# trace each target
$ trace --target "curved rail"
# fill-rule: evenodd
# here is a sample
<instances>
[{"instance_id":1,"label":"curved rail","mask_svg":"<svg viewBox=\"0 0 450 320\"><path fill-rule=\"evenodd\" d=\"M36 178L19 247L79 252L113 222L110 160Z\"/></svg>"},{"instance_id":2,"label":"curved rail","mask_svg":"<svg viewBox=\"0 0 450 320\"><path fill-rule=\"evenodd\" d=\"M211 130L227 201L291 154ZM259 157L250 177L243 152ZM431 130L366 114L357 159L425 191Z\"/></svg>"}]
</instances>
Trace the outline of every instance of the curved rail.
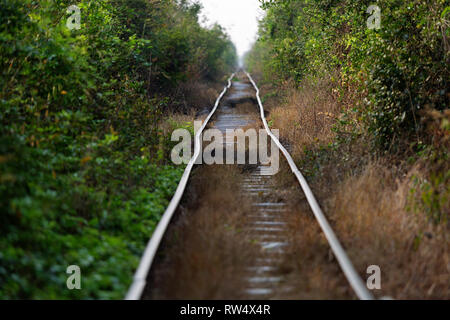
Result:
<instances>
[{"instance_id":1,"label":"curved rail","mask_svg":"<svg viewBox=\"0 0 450 320\"><path fill-rule=\"evenodd\" d=\"M307 198L309 204L321 228L324 233L339 264L346 277L359 299L366 300L373 300L374 296L371 294L358 274L327 220L320 207L306 180L295 164L292 158L288 152L283 146L275 135L273 135L269 128L264 115L264 109L259 94L259 89L249 73L245 72L256 91L256 95L260 110L261 118L265 128L271 138L282 152L288 162L290 167L300 184Z\"/></svg>"},{"instance_id":2,"label":"curved rail","mask_svg":"<svg viewBox=\"0 0 450 320\"><path fill-rule=\"evenodd\" d=\"M194 154L187 166L180 181L173 197L156 228L144 252L137 270L134 276L133 281L125 298L127 300L136 300L140 299L146 284L146 280L153 261L158 248L169 223L180 201L186 187L192 169L197 160L200 155L201 143L200 139L202 133L208 122L216 110L221 100L227 91L231 86L231 79L235 76L235 72L229 77L227 85L217 99L213 108L196 134L194 144Z\"/></svg>"}]
</instances>

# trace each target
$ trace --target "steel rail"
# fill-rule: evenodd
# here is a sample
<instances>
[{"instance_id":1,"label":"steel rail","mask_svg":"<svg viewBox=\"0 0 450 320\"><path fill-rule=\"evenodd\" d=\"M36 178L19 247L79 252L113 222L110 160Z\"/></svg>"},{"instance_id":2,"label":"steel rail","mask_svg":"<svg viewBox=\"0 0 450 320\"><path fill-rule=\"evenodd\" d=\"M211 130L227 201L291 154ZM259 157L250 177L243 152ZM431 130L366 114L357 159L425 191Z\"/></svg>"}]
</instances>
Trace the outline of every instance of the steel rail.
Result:
<instances>
[{"instance_id":1,"label":"steel rail","mask_svg":"<svg viewBox=\"0 0 450 320\"><path fill-rule=\"evenodd\" d=\"M146 247L137 270L133 278L133 282L130 287L124 300L139 300L141 297L146 284L146 280L156 253L169 223L182 197L191 173L193 167L200 155L201 149L201 135L206 126L218 107L221 100L227 91L231 86L231 80L235 74L234 72L229 78L227 84L217 99L213 108L196 134L194 144L194 154L187 165L187 166L179 183L174 195L171 200Z\"/></svg>"},{"instance_id":2,"label":"steel rail","mask_svg":"<svg viewBox=\"0 0 450 320\"><path fill-rule=\"evenodd\" d=\"M256 91L256 95L260 110L261 119L268 134L282 152L288 162L290 167L300 184L307 198L309 204L321 228L324 233L333 252L338 262L348 281L359 299L364 300L374 300L374 296L369 291L360 277L339 241L333 230L328 222L319 205L306 180L295 164L291 156L278 139L271 131L265 118L264 112L264 108L259 95L259 89L249 73L245 72L248 78Z\"/></svg>"}]
</instances>

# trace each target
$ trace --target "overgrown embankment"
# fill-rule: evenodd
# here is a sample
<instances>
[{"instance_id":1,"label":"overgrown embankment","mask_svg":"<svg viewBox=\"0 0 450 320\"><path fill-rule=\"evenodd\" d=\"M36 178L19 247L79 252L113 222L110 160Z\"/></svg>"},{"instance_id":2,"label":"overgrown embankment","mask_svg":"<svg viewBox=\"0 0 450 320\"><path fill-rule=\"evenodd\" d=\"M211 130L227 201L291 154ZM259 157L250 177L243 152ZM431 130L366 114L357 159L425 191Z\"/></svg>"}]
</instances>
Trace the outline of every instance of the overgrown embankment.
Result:
<instances>
[{"instance_id":1,"label":"overgrown embankment","mask_svg":"<svg viewBox=\"0 0 450 320\"><path fill-rule=\"evenodd\" d=\"M175 189L183 169L168 162L171 147L170 132L179 126L192 129L191 108L206 108L215 98L215 89L199 95L198 89L222 79L235 66L235 48L219 25L207 30L198 24L199 7L182 0L155 1L133 0L64 1L60 0L34 1L1 0L0 5L0 106L0 298L77 298L122 298L125 294L143 249ZM82 290L68 290L66 286L66 267L77 264L81 269ZM67 22L77 22L72 13L65 12L74 3L80 10L80 27L68 30ZM185 115L172 115L176 111Z\"/></svg>"},{"instance_id":2,"label":"overgrown embankment","mask_svg":"<svg viewBox=\"0 0 450 320\"><path fill-rule=\"evenodd\" d=\"M449 10L444 1L413 1L407 4L396 1L377 1L381 14L380 29L369 29L366 21L372 14L366 13L371 1L263 1L267 15L261 22L259 40L246 58L248 68L259 76L259 81L263 83L264 104L271 110L269 123L280 130L281 140L290 144L295 160L310 182L326 213L360 273L365 276L367 265L380 265L382 273L381 290L375 290L376 295L389 295L395 298L449 298L448 286L450 275L448 268L449 256L450 169L448 160L450 122L448 81L450 77L449 24Z\"/></svg>"}]
</instances>

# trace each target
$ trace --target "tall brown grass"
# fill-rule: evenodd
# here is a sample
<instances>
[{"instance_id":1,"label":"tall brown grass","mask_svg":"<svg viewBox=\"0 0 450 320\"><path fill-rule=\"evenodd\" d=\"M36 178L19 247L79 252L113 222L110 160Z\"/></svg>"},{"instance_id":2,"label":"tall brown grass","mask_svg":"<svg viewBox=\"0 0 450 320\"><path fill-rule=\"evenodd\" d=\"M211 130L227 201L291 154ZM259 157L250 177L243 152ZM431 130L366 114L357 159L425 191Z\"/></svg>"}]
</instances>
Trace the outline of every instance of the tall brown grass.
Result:
<instances>
[{"instance_id":1,"label":"tall brown grass","mask_svg":"<svg viewBox=\"0 0 450 320\"><path fill-rule=\"evenodd\" d=\"M449 164L441 161L437 168L422 158L409 165L405 155L383 155L371 152L367 146L367 136L346 144L342 144L335 149L325 147L336 140L336 133L332 129L341 115L341 111L347 110L360 99L349 91L338 99L332 82L323 79L315 82L307 82L299 89L288 85L281 91L285 93L283 101L271 99L265 104L271 109L270 116L274 127L279 129L282 141L289 144L296 162L300 164L323 209L364 280L368 277L366 270L369 265L378 265L381 269L381 290L373 290L376 296L389 296L400 299L450 299L449 221L450 207L450 193L445 174L449 172ZM430 217L428 210L440 211L441 219L438 223ZM425 197L431 197L440 203L440 208L429 208L434 205ZM306 156L305 148L311 151L315 156Z\"/></svg>"},{"instance_id":2,"label":"tall brown grass","mask_svg":"<svg viewBox=\"0 0 450 320\"><path fill-rule=\"evenodd\" d=\"M297 155L301 154L304 148L319 144L326 144L333 140L335 134L331 129L339 115L340 111L340 106L335 96L332 92L332 84L330 79L322 79L316 83L306 82L301 90L296 89L291 83L286 83L286 89L282 91L286 98L283 104L275 104L267 103L270 114L267 121L271 121L273 128L279 129L282 137L285 141L289 141L293 153Z\"/></svg>"},{"instance_id":3,"label":"tall brown grass","mask_svg":"<svg viewBox=\"0 0 450 320\"><path fill-rule=\"evenodd\" d=\"M207 82L199 80L194 80L182 83L176 88L174 95L175 98L178 102L178 110L174 111L181 112L187 114L191 113L193 109L197 112L205 110L210 110L214 105L214 103L223 87L227 83L224 81L219 83L213 82Z\"/></svg>"},{"instance_id":4,"label":"tall brown grass","mask_svg":"<svg viewBox=\"0 0 450 320\"><path fill-rule=\"evenodd\" d=\"M412 168L403 176L399 177L382 162L370 162L361 173L348 178L336 186L336 190L330 190L331 197L324 202L330 219L335 223L336 230L347 249L353 261L363 275L368 265L378 265L382 271L381 290L376 294L381 295L389 295L398 299L448 299L450 295L450 266L448 225L444 224L433 224L424 212L413 213L407 209L411 192L413 188L412 176L422 175L419 168Z\"/></svg>"},{"instance_id":5,"label":"tall brown grass","mask_svg":"<svg viewBox=\"0 0 450 320\"><path fill-rule=\"evenodd\" d=\"M285 282L291 286L291 290L279 293L275 298L300 300L307 299L352 299L356 298L338 264L333 258L329 245L317 222L295 177L292 173L286 161L282 158L280 172L273 178L274 190L278 190L278 194L286 203L286 220L288 228L287 234L289 241L281 266L285 274Z\"/></svg>"}]
</instances>

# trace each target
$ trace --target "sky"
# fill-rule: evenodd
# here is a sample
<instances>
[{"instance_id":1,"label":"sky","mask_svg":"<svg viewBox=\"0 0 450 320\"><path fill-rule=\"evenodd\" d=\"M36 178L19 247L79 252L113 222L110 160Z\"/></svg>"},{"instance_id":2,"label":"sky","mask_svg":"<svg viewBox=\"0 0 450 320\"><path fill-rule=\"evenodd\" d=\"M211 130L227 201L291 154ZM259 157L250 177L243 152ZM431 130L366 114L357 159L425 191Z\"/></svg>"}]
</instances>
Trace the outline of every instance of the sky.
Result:
<instances>
[{"instance_id":1,"label":"sky","mask_svg":"<svg viewBox=\"0 0 450 320\"><path fill-rule=\"evenodd\" d=\"M238 54L240 57L251 48L251 46L256 39L258 28L258 19L262 17L263 12L259 7L259 0L198 0L204 7L201 13L201 22L205 16L208 21L203 21L201 25L208 26L216 22L226 29L237 49Z\"/></svg>"}]
</instances>

